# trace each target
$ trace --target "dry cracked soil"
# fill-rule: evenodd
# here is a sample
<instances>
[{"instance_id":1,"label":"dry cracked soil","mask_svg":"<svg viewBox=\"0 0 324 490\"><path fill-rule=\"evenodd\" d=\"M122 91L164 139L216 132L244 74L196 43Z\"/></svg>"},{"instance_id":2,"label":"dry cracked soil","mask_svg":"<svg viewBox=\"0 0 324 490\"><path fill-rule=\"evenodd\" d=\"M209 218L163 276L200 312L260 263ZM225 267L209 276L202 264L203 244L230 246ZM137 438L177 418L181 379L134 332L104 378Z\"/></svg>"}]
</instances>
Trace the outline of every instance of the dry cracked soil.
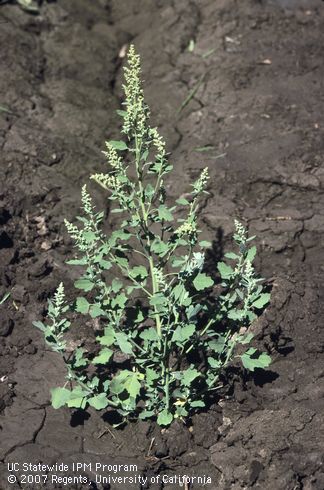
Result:
<instances>
[{"instance_id":1,"label":"dry cracked soil","mask_svg":"<svg viewBox=\"0 0 324 490\"><path fill-rule=\"evenodd\" d=\"M140 475L209 475L213 482L208 485L193 484L190 488L284 490L324 490L324 337L323 333L324 263L324 205L323 84L324 2L316 0L59 0L42 2L37 16L24 11L14 2L0 1L0 253L0 299L9 290L12 296L0 306L0 489L69 488L144 489L179 488L178 484L119 485L95 483L94 471L84 470L91 484L25 483L20 476L15 483L8 483L8 464L22 462L136 464ZM75 277L65 262L71 255L71 242L64 231L63 218L74 219L80 204L80 188L92 172L102 170L104 163L101 151L105 140L117 138L120 123L115 111L120 107L124 46L133 41L142 57L146 97L152 111L152 117L167 140L175 171L166 184L171 200L188 191L190 183L207 164L211 175L208 198L199 213L205 236L214 239L214 256L230 248L234 217L240 218L258 238L258 270L272 286L272 302L253 327L258 342L270 352L274 360L269 371L251 376L234 373L230 390L208 412L193 416L190 430L178 421L162 433L156 425L142 422L117 430L110 427L100 413L83 414L66 409L54 410L49 403L49 389L62 381L64 369L58 356L46 349L42 336L31 323L45 314L47 299L62 278L70 290ZM105 195L95 192L98 207L106 208Z\"/></svg>"}]
</instances>

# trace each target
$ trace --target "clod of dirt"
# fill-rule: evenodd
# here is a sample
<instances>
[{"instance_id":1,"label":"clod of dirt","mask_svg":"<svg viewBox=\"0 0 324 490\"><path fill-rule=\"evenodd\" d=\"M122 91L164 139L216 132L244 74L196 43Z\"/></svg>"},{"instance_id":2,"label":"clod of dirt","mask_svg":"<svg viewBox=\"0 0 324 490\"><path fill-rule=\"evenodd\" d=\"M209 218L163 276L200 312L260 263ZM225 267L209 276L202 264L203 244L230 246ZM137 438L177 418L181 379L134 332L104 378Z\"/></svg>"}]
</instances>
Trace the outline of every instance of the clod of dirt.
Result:
<instances>
[{"instance_id":1,"label":"clod of dirt","mask_svg":"<svg viewBox=\"0 0 324 490\"><path fill-rule=\"evenodd\" d=\"M172 426L165 431L165 441L168 447L168 452L171 458L175 458L184 454L187 450L190 444L191 435L187 428L180 423L176 421Z\"/></svg>"},{"instance_id":2,"label":"clod of dirt","mask_svg":"<svg viewBox=\"0 0 324 490\"><path fill-rule=\"evenodd\" d=\"M5 315L4 313L1 317L0 324L0 336L6 336L10 334L13 328L14 324L13 320Z\"/></svg>"},{"instance_id":3,"label":"clod of dirt","mask_svg":"<svg viewBox=\"0 0 324 490\"><path fill-rule=\"evenodd\" d=\"M38 261L29 268L29 274L31 277L40 278L46 276L51 272L53 268L46 259L39 259Z\"/></svg>"},{"instance_id":4,"label":"clod of dirt","mask_svg":"<svg viewBox=\"0 0 324 490\"><path fill-rule=\"evenodd\" d=\"M8 384L0 382L0 412L6 408L6 407L11 405L13 396L14 396L12 391L8 385Z\"/></svg>"},{"instance_id":5,"label":"clod of dirt","mask_svg":"<svg viewBox=\"0 0 324 490\"><path fill-rule=\"evenodd\" d=\"M15 345L20 350L24 349L31 344L32 340L31 338L27 337L21 337L23 338L18 338L18 339Z\"/></svg>"},{"instance_id":6,"label":"clod of dirt","mask_svg":"<svg viewBox=\"0 0 324 490\"><path fill-rule=\"evenodd\" d=\"M28 294L24 286L20 285L17 285L12 289L11 294L11 298L15 301L19 302L25 305L27 303L28 299Z\"/></svg>"},{"instance_id":7,"label":"clod of dirt","mask_svg":"<svg viewBox=\"0 0 324 490\"><path fill-rule=\"evenodd\" d=\"M250 485L253 485L258 479L260 475L260 474L264 468L264 466L259 461L255 460L254 459L251 463L250 468Z\"/></svg>"},{"instance_id":8,"label":"clod of dirt","mask_svg":"<svg viewBox=\"0 0 324 490\"><path fill-rule=\"evenodd\" d=\"M5 207L4 208L0 202L0 224L2 225L6 224L9 220L11 216L8 210Z\"/></svg>"},{"instance_id":9,"label":"clod of dirt","mask_svg":"<svg viewBox=\"0 0 324 490\"><path fill-rule=\"evenodd\" d=\"M195 443L196 444L205 448L208 449L218 441L219 437L219 433L218 429L221 425L221 414L215 411L211 411L208 413L203 413L198 416L193 417L193 432L192 432ZM206 427L209 427L208 431L206 431Z\"/></svg>"},{"instance_id":10,"label":"clod of dirt","mask_svg":"<svg viewBox=\"0 0 324 490\"><path fill-rule=\"evenodd\" d=\"M30 344L26 346L25 345L24 351L26 354L33 355L37 353L37 349L35 345L31 344Z\"/></svg>"},{"instance_id":11,"label":"clod of dirt","mask_svg":"<svg viewBox=\"0 0 324 490\"><path fill-rule=\"evenodd\" d=\"M10 248L13 246L13 242L9 235L4 231L3 230L0 234L0 249L5 249Z\"/></svg>"},{"instance_id":12,"label":"clod of dirt","mask_svg":"<svg viewBox=\"0 0 324 490\"><path fill-rule=\"evenodd\" d=\"M166 443L167 442L162 439L157 439L155 445L155 450L154 452L156 457L158 458L162 458L167 456L168 454L168 447Z\"/></svg>"}]
</instances>

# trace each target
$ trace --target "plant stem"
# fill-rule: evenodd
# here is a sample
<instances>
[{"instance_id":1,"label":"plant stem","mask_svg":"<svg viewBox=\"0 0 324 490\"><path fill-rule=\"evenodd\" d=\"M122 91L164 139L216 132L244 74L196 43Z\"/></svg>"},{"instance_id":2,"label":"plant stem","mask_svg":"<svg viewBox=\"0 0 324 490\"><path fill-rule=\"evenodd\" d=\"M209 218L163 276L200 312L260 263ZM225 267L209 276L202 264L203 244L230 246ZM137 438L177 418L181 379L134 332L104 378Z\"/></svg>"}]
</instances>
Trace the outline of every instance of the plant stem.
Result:
<instances>
[{"instance_id":1,"label":"plant stem","mask_svg":"<svg viewBox=\"0 0 324 490\"><path fill-rule=\"evenodd\" d=\"M158 291L158 287L154 271L154 263L152 255L150 249L150 237L147 232L148 228L148 212L145 207L145 197L143 189L142 180L142 173L140 168L141 150L141 141L135 134L135 161L136 171L138 179L140 199L139 200L143 221L146 229L147 237L146 236L148 251L148 258L152 283L152 294L149 296L154 296ZM156 306L154 306L154 311L156 315L156 327L158 335L160 339L160 349L161 345L162 329L161 320Z\"/></svg>"},{"instance_id":2,"label":"plant stem","mask_svg":"<svg viewBox=\"0 0 324 490\"><path fill-rule=\"evenodd\" d=\"M169 410L170 405L169 390L169 368L167 368L165 379L165 390L166 404L166 408L168 412Z\"/></svg>"},{"instance_id":3,"label":"plant stem","mask_svg":"<svg viewBox=\"0 0 324 490\"><path fill-rule=\"evenodd\" d=\"M199 335L201 338L204 335L210 326L215 320L212 317L212 320L211 318L205 327ZM194 345L193 343L186 351L185 353L187 354L193 349Z\"/></svg>"}]
</instances>

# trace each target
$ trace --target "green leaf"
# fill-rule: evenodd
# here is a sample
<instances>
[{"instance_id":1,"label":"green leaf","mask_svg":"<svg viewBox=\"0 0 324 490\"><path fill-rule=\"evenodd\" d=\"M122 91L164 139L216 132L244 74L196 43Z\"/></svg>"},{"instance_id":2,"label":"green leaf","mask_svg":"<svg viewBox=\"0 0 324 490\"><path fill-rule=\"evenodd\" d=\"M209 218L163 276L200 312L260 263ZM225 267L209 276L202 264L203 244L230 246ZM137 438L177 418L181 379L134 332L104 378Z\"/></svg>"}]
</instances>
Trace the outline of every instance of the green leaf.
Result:
<instances>
[{"instance_id":1,"label":"green leaf","mask_svg":"<svg viewBox=\"0 0 324 490\"><path fill-rule=\"evenodd\" d=\"M131 355L133 354L133 351L132 344L130 343L126 334L122 332L118 332L120 333L115 333L116 340L119 347L122 352L126 354Z\"/></svg>"},{"instance_id":2,"label":"green leaf","mask_svg":"<svg viewBox=\"0 0 324 490\"><path fill-rule=\"evenodd\" d=\"M159 340L159 338L156 329L153 327L151 327L146 329L139 334L139 337L143 339L144 340L151 341L155 341Z\"/></svg>"},{"instance_id":3,"label":"green leaf","mask_svg":"<svg viewBox=\"0 0 324 490\"><path fill-rule=\"evenodd\" d=\"M90 305L86 298L82 297L78 297L76 300L76 311L82 314L87 314L89 310Z\"/></svg>"},{"instance_id":4,"label":"green leaf","mask_svg":"<svg viewBox=\"0 0 324 490\"><path fill-rule=\"evenodd\" d=\"M111 284L111 288L114 293L116 293L123 287L123 283L119 280L117 279L113 279L112 283Z\"/></svg>"},{"instance_id":5,"label":"green leaf","mask_svg":"<svg viewBox=\"0 0 324 490\"><path fill-rule=\"evenodd\" d=\"M142 309L138 309L137 311L137 315L135 320L134 318L134 323L142 323L144 320L145 319L142 311L140 310Z\"/></svg>"},{"instance_id":6,"label":"green leaf","mask_svg":"<svg viewBox=\"0 0 324 490\"><path fill-rule=\"evenodd\" d=\"M146 368L146 383L149 385L153 384L154 381L160 378L160 375L151 368Z\"/></svg>"},{"instance_id":7,"label":"green leaf","mask_svg":"<svg viewBox=\"0 0 324 490\"><path fill-rule=\"evenodd\" d=\"M200 241L199 244L199 246L203 248L210 248L212 245L212 243L208 241L202 240L204 241Z\"/></svg>"},{"instance_id":8,"label":"green leaf","mask_svg":"<svg viewBox=\"0 0 324 490\"><path fill-rule=\"evenodd\" d=\"M52 301L50 299L48 302L48 313L50 317L55 317L57 313Z\"/></svg>"},{"instance_id":9,"label":"green leaf","mask_svg":"<svg viewBox=\"0 0 324 490\"><path fill-rule=\"evenodd\" d=\"M115 257L115 259L116 263L120 265L121 267L126 268L127 268L129 264L128 265L128 261L126 257Z\"/></svg>"},{"instance_id":10,"label":"green leaf","mask_svg":"<svg viewBox=\"0 0 324 490\"><path fill-rule=\"evenodd\" d=\"M256 246L252 246L248 251L248 252L246 256L246 260L247 260L252 263L255 257L257 251Z\"/></svg>"},{"instance_id":11,"label":"green leaf","mask_svg":"<svg viewBox=\"0 0 324 490\"><path fill-rule=\"evenodd\" d=\"M139 415L139 419L144 420L145 420L154 416L155 413L154 410L146 410L142 411Z\"/></svg>"},{"instance_id":12,"label":"green leaf","mask_svg":"<svg viewBox=\"0 0 324 490\"><path fill-rule=\"evenodd\" d=\"M149 169L149 173L158 173L162 170L163 164L162 162L156 162L152 165L150 165Z\"/></svg>"},{"instance_id":13,"label":"green leaf","mask_svg":"<svg viewBox=\"0 0 324 490\"><path fill-rule=\"evenodd\" d=\"M169 221L173 221L173 216L170 210L164 205L160 205L158 209L158 215L161 220Z\"/></svg>"},{"instance_id":14,"label":"green leaf","mask_svg":"<svg viewBox=\"0 0 324 490\"><path fill-rule=\"evenodd\" d=\"M186 290L183 284L177 284L174 288L172 292L173 295L176 302L179 302L180 305L189 306L191 302L188 291Z\"/></svg>"},{"instance_id":15,"label":"green leaf","mask_svg":"<svg viewBox=\"0 0 324 490\"><path fill-rule=\"evenodd\" d=\"M128 149L128 147L125 142L121 141L112 140L108 142L114 149L122 151Z\"/></svg>"},{"instance_id":16,"label":"green leaf","mask_svg":"<svg viewBox=\"0 0 324 490\"><path fill-rule=\"evenodd\" d=\"M107 407L109 403L108 399L105 393L100 393L100 394L88 399L88 401L89 405L93 407L97 410L99 410L103 409Z\"/></svg>"},{"instance_id":17,"label":"green leaf","mask_svg":"<svg viewBox=\"0 0 324 490\"><path fill-rule=\"evenodd\" d=\"M244 335L241 337L240 338L239 343L244 345L250 343L254 336L252 333L247 333L249 334Z\"/></svg>"},{"instance_id":18,"label":"green leaf","mask_svg":"<svg viewBox=\"0 0 324 490\"><path fill-rule=\"evenodd\" d=\"M22 9L28 12L34 13L35 14L39 13L39 8L37 4L34 0L17 0L17 2Z\"/></svg>"},{"instance_id":19,"label":"green leaf","mask_svg":"<svg viewBox=\"0 0 324 490\"><path fill-rule=\"evenodd\" d=\"M111 346L114 342L114 338L113 338L109 336L104 336L106 335L97 338L97 339L100 344L100 345L107 346Z\"/></svg>"},{"instance_id":20,"label":"green leaf","mask_svg":"<svg viewBox=\"0 0 324 490\"><path fill-rule=\"evenodd\" d=\"M188 320L194 320L202 309L203 308L201 304L197 303L193 306L194 305L190 305L186 310L186 312Z\"/></svg>"},{"instance_id":21,"label":"green leaf","mask_svg":"<svg viewBox=\"0 0 324 490\"><path fill-rule=\"evenodd\" d=\"M139 381L140 378L144 377L138 373L131 371L127 370L123 370L118 373L112 380L110 384L110 391L118 395L119 394L126 390L132 398L136 398L140 391L141 385Z\"/></svg>"},{"instance_id":22,"label":"green leaf","mask_svg":"<svg viewBox=\"0 0 324 490\"><path fill-rule=\"evenodd\" d=\"M198 147L194 148L194 151L199 152L207 152L213 150L217 149L216 148L215 146L211 145L205 145L207 146Z\"/></svg>"},{"instance_id":23,"label":"green leaf","mask_svg":"<svg viewBox=\"0 0 324 490\"><path fill-rule=\"evenodd\" d=\"M180 198L176 200L176 203L179 205L188 205L189 203L190 202L186 199L184 198Z\"/></svg>"},{"instance_id":24,"label":"green leaf","mask_svg":"<svg viewBox=\"0 0 324 490\"><path fill-rule=\"evenodd\" d=\"M57 342L57 337L54 335L49 326L46 326L44 332L45 339L48 344L51 345L52 349L58 352L58 351L55 346L56 346Z\"/></svg>"},{"instance_id":25,"label":"green leaf","mask_svg":"<svg viewBox=\"0 0 324 490\"><path fill-rule=\"evenodd\" d=\"M125 389L123 381L124 381L124 379L120 379L120 376L118 375L111 380L110 385L110 389L111 393L118 395L122 393Z\"/></svg>"},{"instance_id":26,"label":"green leaf","mask_svg":"<svg viewBox=\"0 0 324 490\"><path fill-rule=\"evenodd\" d=\"M93 289L94 285L95 284L88 279L80 279L76 281L75 280L74 286L75 288L84 290L85 291L90 291Z\"/></svg>"},{"instance_id":27,"label":"green leaf","mask_svg":"<svg viewBox=\"0 0 324 490\"><path fill-rule=\"evenodd\" d=\"M73 408L78 408L83 409L86 407L87 401L86 397L88 396L89 392L82 390L81 387L77 386L70 393L70 398L67 403L68 407Z\"/></svg>"},{"instance_id":28,"label":"green leaf","mask_svg":"<svg viewBox=\"0 0 324 490\"><path fill-rule=\"evenodd\" d=\"M116 110L116 113L122 117L125 118L127 115L127 111L119 110L120 109Z\"/></svg>"},{"instance_id":29,"label":"green leaf","mask_svg":"<svg viewBox=\"0 0 324 490\"><path fill-rule=\"evenodd\" d=\"M91 243L97 240L97 236L94 232L90 231L85 231L87 232L83 232L82 236L84 240L88 243Z\"/></svg>"},{"instance_id":30,"label":"green leaf","mask_svg":"<svg viewBox=\"0 0 324 490\"><path fill-rule=\"evenodd\" d=\"M15 114L8 108L0 105L0 112L4 112L10 114Z\"/></svg>"},{"instance_id":31,"label":"green leaf","mask_svg":"<svg viewBox=\"0 0 324 490\"><path fill-rule=\"evenodd\" d=\"M176 406L176 414L177 416L182 418L187 417L188 413L188 411L183 404L179 405L175 404Z\"/></svg>"},{"instance_id":32,"label":"green leaf","mask_svg":"<svg viewBox=\"0 0 324 490\"><path fill-rule=\"evenodd\" d=\"M35 327L39 329L43 332L48 329L48 325L47 327L43 322L39 321L34 321L32 322Z\"/></svg>"},{"instance_id":33,"label":"green leaf","mask_svg":"<svg viewBox=\"0 0 324 490\"><path fill-rule=\"evenodd\" d=\"M156 254L162 257L168 252L169 248L169 246L165 243L159 240L154 240L154 241L151 246L151 251Z\"/></svg>"},{"instance_id":34,"label":"green leaf","mask_svg":"<svg viewBox=\"0 0 324 490\"><path fill-rule=\"evenodd\" d=\"M144 279L148 276L148 272L146 268L143 266L134 266L130 271L130 276L134 278L135 279Z\"/></svg>"},{"instance_id":35,"label":"green leaf","mask_svg":"<svg viewBox=\"0 0 324 490\"><path fill-rule=\"evenodd\" d=\"M213 286L214 282L211 278L204 273L199 273L195 278L193 282L193 284L196 290L199 291L203 290L212 286Z\"/></svg>"},{"instance_id":36,"label":"green leaf","mask_svg":"<svg viewBox=\"0 0 324 490\"><path fill-rule=\"evenodd\" d=\"M257 315L251 311L247 311L246 314L247 317L251 324L257 317Z\"/></svg>"},{"instance_id":37,"label":"green leaf","mask_svg":"<svg viewBox=\"0 0 324 490\"><path fill-rule=\"evenodd\" d=\"M56 387L58 388L51 389L51 402L54 409L58 409L65 405L67 403L71 396L71 391L65 388L61 387Z\"/></svg>"},{"instance_id":38,"label":"green leaf","mask_svg":"<svg viewBox=\"0 0 324 490\"><path fill-rule=\"evenodd\" d=\"M87 366L87 361L84 357L83 359L84 350L81 348L77 348L74 354L74 358L73 365L75 368Z\"/></svg>"},{"instance_id":39,"label":"green leaf","mask_svg":"<svg viewBox=\"0 0 324 490\"><path fill-rule=\"evenodd\" d=\"M226 344L225 337L221 336L220 336L216 339L214 339L208 342L208 347L215 352L219 353L220 355L223 351Z\"/></svg>"},{"instance_id":40,"label":"green leaf","mask_svg":"<svg viewBox=\"0 0 324 490\"><path fill-rule=\"evenodd\" d=\"M121 293L114 298L111 303L112 308L114 308L117 306L122 309L123 308L127 302L127 298L125 294L123 293Z\"/></svg>"},{"instance_id":41,"label":"green leaf","mask_svg":"<svg viewBox=\"0 0 324 490\"><path fill-rule=\"evenodd\" d=\"M97 376L94 376L89 382L88 380L87 386L88 386L90 390L92 390L96 388L98 388L100 380L99 379ZM105 387L104 388L105 390Z\"/></svg>"},{"instance_id":42,"label":"green leaf","mask_svg":"<svg viewBox=\"0 0 324 490\"><path fill-rule=\"evenodd\" d=\"M241 357L242 363L245 368L251 371L253 371L257 368L259 368L263 369L267 367L271 364L271 358L268 354L264 353L265 352L260 353L254 348L249 348Z\"/></svg>"},{"instance_id":43,"label":"green leaf","mask_svg":"<svg viewBox=\"0 0 324 490\"><path fill-rule=\"evenodd\" d=\"M221 362L218 360L211 357L208 357L208 361L209 365L213 368L219 368L221 366Z\"/></svg>"},{"instance_id":44,"label":"green leaf","mask_svg":"<svg viewBox=\"0 0 324 490\"><path fill-rule=\"evenodd\" d=\"M219 262L217 265L218 270L222 279L228 279L232 276L233 272L234 272L232 268L223 262Z\"/></svg>"},{"instance_id":45,"label":"green leaf","mask_svg":"<svg viewBox=\"0 0 324 490\"><path fill-rule=\"evenodd\" d=\"M170 425L173 419L173 415L165 409L158 415L157 422L160 426L166 426Z\"/></svg>"},{"instance_id":46,"label":"green leaf","mask_svg":"<svg viewBox=\"0 0 324 490\"><path fill-rule=\"evenodd\" d=\"M70 408L75 408L83 410L86 408L87 401L86 397L80 396L81 397L77 397L75 396L67 402L67 406Z\"/></svg>"},{"instance_id":47,"label":"green leaf","mask_svg":"<svg viewBox=\"0 0 324 490\"><path fill-rule=\"evenodd\" d=\"M257 300L252 303L252 306L258 309L262 309L270 300L270 293L264 293L260 295L260 296Z\"/></svg>"},{"instance_id":48,"label":"green leaf","mask_svg":"<svg viewBox=\"0 0 324 490\"><path fill-rule=\"evenodd\" d=\"M150 305L154 306L158 306L165 305L168 301L167 297L165 296L161 293L158 293L156 294L150 298Z\"/></svg>"},{"instance_id":49,"label":"green leaf","mask_svg":"<svg viewBox=\"0 0 324 490\"><path fill-rule=\"evenodd\" d=\"M91 317L93 318L97 318L97 317L105 315L105 312L101 309L101 305L98 303L91 305L90 308L89 312Z\"/></svg>"},{"instance_id":50,"label":"green leaf","mask_svg":"<svg viewBox=\"0 0 324 490\"><path fill-rule=\"evenodd\" d=\"M93 364L105 364L109 361L113 354L113 352L112 350L108 348L105 348L101 350L99 355L96 356L92 361Z\"/></svg>"},{"instance_id":51,"label":"green leaf","mask_svg":"<svg viewBox=\"0 0 324 490\"><path fill-rule=\"evenodd\" d=\"M109 241L111 244L115 244L116 243L118 239L126 241L130 239L132 235L132 234L123 230L117 230L113 232L112 233Z\"/></svg>"},{"instance_id":52,"label":"green leaf","mask_svg":"<svg viewBox=\"0 0 324 490\"><path fill-rule=\"evenodd\" d=\"M194 380L201 375L200 374L195 368L189 368L181 373L183 374L182 380L182 384L187 387L189 387Z\"/></svg>"},{"instance_id":53,"label":"green leaf","mask_svg":"<svg viewBox=\"0 0 324 490\"><path fill-rule=\"evenodd\" d=\"M124 384L126 391L129 393L130 397L135 398L139 395L141 387L141 385L138 379L138 373L134 372L132 372L127 378Z\"/></svg>"},{"instance_id":54,"label":"green leaf","mask_svg":"<svg viewBox=\"0 0 324 490\"><path fill-rule=\"evenodd\" d=\"M195 400L197 401L192 401L190 404L191 407L194 408L201 408L205 407L205 403L201 400Z\"/></svg>"},{"instance_id":55,"label":"green leaf","mask_svg":"<svg viewBox=\"0 0 324 490\"><path fill-rule=\"evenodd\" d=\"M230 253L226 253L225 256L227 258L232 260L236 260L239 259L239 256L236 254L232 252L228 252Z\"/></svg>"},{"instance_id":56,"label":"green leaf","mask_svg":"<svg viewBox=\"0 0 324 490\"><path fill-rule=\"evenodd\" d=\"M187 246L188 244L187 240L179 237L177 240L177 244L180 246ZM185 261L187 261L187 256L186 259Z\"/></svg>"},{"instance_id":57,"label":"green leaf","mask_svg":"<svg viewBox=\"0 0 324 490\"><path fill-rule=\"evenodd\" d=\"M98 257L98 259L96 261L100 267L104 270L109 270L112 266L111 262L108 261Z\"/></svg>"},{"instance_id":58,"label":"green leaf","mask_svg":"<svg viewBox=\"0 0 324 490\"><path fill-rule=\"evenodd\" d=\"M109 326L104 329L104 336L98 337L98 340L100 344L106 346L110 346L114 343L115 337L115 333L112 327L110 326Z\"/></svg>"},{"instance_id":59,"label":"green leaf","mask_svg":"<svg viewBox=\"0 0 324 490\"><path fill-rule=\"evenodd\" d=\"M73 259L66 261L66 264L80 266L86 265L87 264L87 260L85 256L84 258L80 259Z\"/></svg>"},{"instance_id":60,"label":"green leaf","mask_svg":"<svg viewBox=\"0 0 324 490\"><path fill-rule=\"evenodd\" d=\"M146 162L147 159L149 155L149 151L147 148L143 153L141 157L141 160L145 162Z\"/></svg>"},{"instance_id":61,"label":"green leaf","mask_svg":"<svg viewBox=\"0 0 324 490\"><path fill-rule=\"evenodd\" d=\"M106 393L108 390L110 385L110 381L111 380L107 379L103 382L103 389Z\"/></svg>"},{"instance_id":62,"label":"green leaf","mask_svg":"<svg viewBox=\"0 0 324 490\"><path fill-rule=\"evenodd\" d=\"M153 197L154 193L154 188L151 184L147 184L146 188L145 189L145 196L149 199Z\"/></svg>"},{"instance_id":63,"label":"green leaf","mask_svg":"<svg viewBox=\"0 0 324 490\"><path fill-rule=\"evenodd\" d=\"M172 337L172 341L181 343L181 344L188 340L191 337L195 331L195 325L193 324L188 324L190 325L182 326L178 325L176 329L173 333Z\"/></svg>"},{"instance_id":64,"label":"green leaf","mask_svg":"<svg viewBox=\"0 0 324 490\"><path fill-rule=\"evenodd\" d=\"M172 260L172 264L171 262L172 267L180 267L186 263L187 261L187 257L183 256L179 256L181 257L174 257Z\"/></svg>"},{"instance_id":65,"label":"green leaf","mask_svg":"<svg viewBox=\"0 0 324 490\"><path fill-rule=\"evenodd\" d=\"M245 312L244 310L232 309L227 313L227 317L232 320L242 320L245 316Z\"/></svg>"}]
</instances>

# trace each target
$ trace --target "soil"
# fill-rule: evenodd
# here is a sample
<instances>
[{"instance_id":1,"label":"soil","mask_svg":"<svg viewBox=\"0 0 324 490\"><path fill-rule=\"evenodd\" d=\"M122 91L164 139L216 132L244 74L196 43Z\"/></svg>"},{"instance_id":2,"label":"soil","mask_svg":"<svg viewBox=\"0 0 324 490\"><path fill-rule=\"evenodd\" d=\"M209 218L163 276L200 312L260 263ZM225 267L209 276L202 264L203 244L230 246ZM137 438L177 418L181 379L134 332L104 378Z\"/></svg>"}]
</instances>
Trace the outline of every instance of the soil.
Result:
<instances>
[{"instance_id":1,"label":"soil","mask_svg":"<svg viewBox=\"0 0 324 490\"><path fill-rule=\"evenodd\" d=\"M33 488L150 488L179 488L179 484L96 485L94 471L86 467L81 473L88 476L90 484L26 483L8 482L8 462L137 464L140 475L207 475L213 482L205 486L196 483L186 488L288 490L324 490L324 353L323 320L324 250L323 79L324 8L321 0L59 0L42 2L39 15L30 15L12 2L0 2L0 133L2 181L0 185L0 299L9 290L12 296L0 306L0 489ZM65 372L59 357L45 348L43 337L31 323L46 313L46 300L63 279L69 292L74 276L65 262L71 255L71 243L64 230L63 218L74 219L80 204L80 188L90 174L103 168L102 143L118 136L119 121L115 111L120 105L124 46L132 40L142 56L146 95L154 120L168 142L175 170L167 185L171 199L188 191L190 181L208 164L211 176L208 198L200 212L205 238L214 238L214 256L229 248L234 218L239 217L257 237L259 272L273 284L271 304L253 327L259 344L267 347L273 358L271 370L246 377L234 372L231 389L207 412L194 416L189 427L177 422L162 432L156 425L142 422L118 430L111 427L100 412L74 413L67 409L53 410L49 401L49 389L62 381ZM106 208L105 196L90 184L99 207ZM187 50L191 39L195 42L193 51ZM190 93L190 101L179 110Z\"/></svg>"}]
</instances>

